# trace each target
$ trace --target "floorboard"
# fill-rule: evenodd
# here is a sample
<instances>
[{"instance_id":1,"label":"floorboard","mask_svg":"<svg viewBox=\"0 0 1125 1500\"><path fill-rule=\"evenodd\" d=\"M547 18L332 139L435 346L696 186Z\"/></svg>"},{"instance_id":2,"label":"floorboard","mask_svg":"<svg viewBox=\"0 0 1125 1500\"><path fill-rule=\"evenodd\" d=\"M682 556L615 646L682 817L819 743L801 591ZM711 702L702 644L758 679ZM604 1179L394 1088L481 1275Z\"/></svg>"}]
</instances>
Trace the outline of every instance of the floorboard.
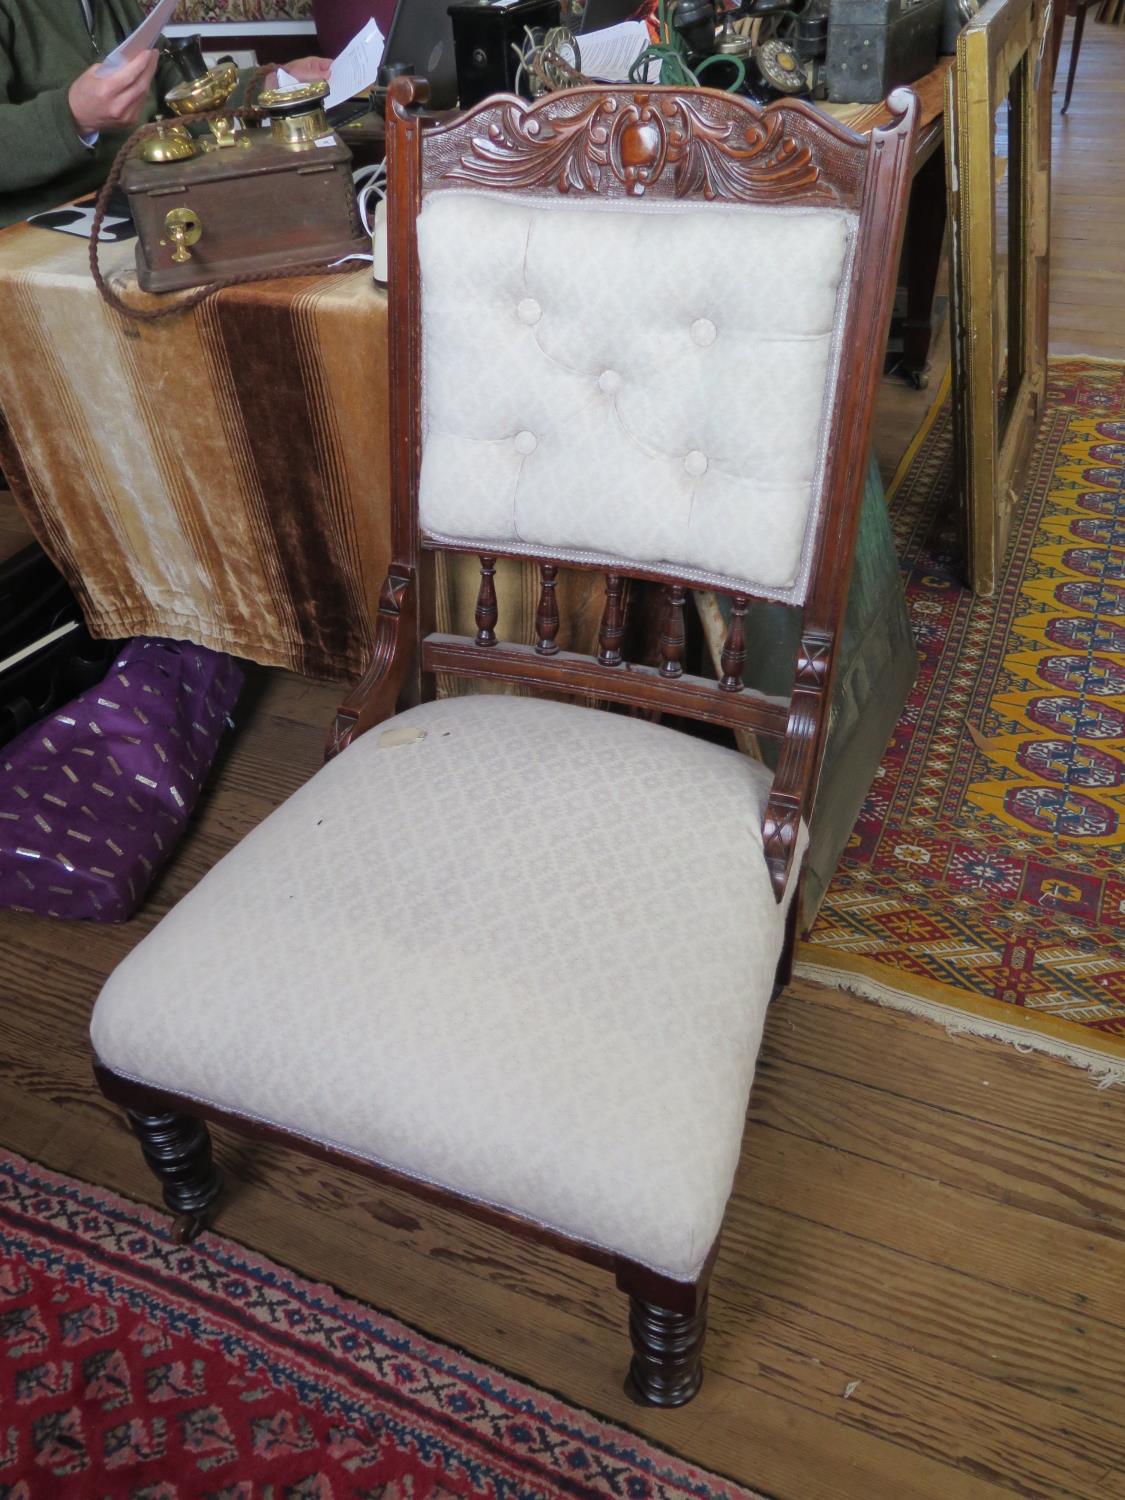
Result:
<instances>
[{"instance_id":1,"label":"floorboard","mask_svg":"<svg viewBox=\"0 0 1125 1500\"><path fill-rule=\"evenodd\" d=\"M808 984L797 984L771 1008L738 1178L717 1269L706 1381L698 1401L680 1413L646 1413L628 1405L620 1387L626 1349L620 1298L603 1274L292 1154L219 1136L232 1187L220 1227L244 1243L609 1416L781 1500L985 1500L1125 1495L1125 1093L1099 1089L1066 1064L970 1039ZM137 920L120 927L73 927L0 912L0 1142L50 1165L153 1203L157 1198L131 1135L90 1086L86 1020L107 972L223 851L315 770L337 690L280 673L254 672L239 719L189 834ZM1055 123L1055 283L1051 330L1054 351L1125 355L1125 194L1097 195L1125 146L1125 31L1088 25L1070 118ZM938 344L929 392L886 383L880 405L877 447L888 476L935 392L945 345Z\"/></svg>"}]
</instances>

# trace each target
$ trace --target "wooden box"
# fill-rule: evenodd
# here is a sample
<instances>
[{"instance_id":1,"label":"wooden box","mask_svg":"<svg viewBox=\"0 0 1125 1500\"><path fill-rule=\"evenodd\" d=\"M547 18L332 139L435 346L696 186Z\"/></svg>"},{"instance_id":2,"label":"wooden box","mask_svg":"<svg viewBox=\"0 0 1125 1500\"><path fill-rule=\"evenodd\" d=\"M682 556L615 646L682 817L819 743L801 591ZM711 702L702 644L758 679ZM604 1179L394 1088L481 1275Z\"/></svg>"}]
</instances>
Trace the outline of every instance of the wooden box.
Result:
<instances>
[{"instance_id":1,"label":"wooden box","mask_svg":"<svg viewBox=\"0 0 1125 1500\"><path fill-rule=\"evenodd\" d=\"M330 261L370 247L357 214L349 150L337 137L299 150L277 144L266 131L252 131L251 145L213 150L180 163L150 163L136 156L127 163L121 180L138 232L136 259L140 287L153 292L178 290L251 273L284 270L307 261ZM178 248L168 230L168 214L178 209L190 210L198 222L199 238L185 247L191 258L178 262L173 257Z\"/></svg>"},{"instance_id":2,"label":"wooden box","mask_svg":"<svg viewBox=\"0 0 1125 1500\"><path fill-rule=\"evenodd\" d=\"M830 8L826 68L828 100L835 102L880 102L898 85L913 82L936 64L941 36L944 0L834 0Z\"/></svg>"}]
</instances>

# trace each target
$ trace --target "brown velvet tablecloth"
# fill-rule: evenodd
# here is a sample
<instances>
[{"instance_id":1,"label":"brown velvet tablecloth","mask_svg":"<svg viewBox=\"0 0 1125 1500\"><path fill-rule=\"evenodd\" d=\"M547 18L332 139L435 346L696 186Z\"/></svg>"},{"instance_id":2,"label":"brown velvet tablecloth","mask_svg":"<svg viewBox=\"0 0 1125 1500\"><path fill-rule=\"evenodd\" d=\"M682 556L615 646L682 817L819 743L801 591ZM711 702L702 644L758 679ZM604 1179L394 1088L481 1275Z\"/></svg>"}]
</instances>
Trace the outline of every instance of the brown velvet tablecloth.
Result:
<instances>
[{"instance_id":1,"label":"brown velvet tablecloth","mask_svg":"<svg viewBox=\"0 0 1125 1500\"><path fill-rule=\"evenodd\" d=\"M386 295L372 282L369 268L317 279L283 280L223 290L192 311L151 325L129 321L104 305L88 272L86 241L57 232L20 225L0 232L0 464L32 529L76 590L92 633L105 639L144 634L184 639L307 675L355 680L368 664L373 618L390 548ZM560 647L591 649L603 603L601 575L563 571L559 578ZM531 566L500 560L496 580L502 627L508 639L532 641L539 575ZM479 572L475 557L449 557L439 567L438 628L471 633ZM136 290L132 244L102 247L101 264L110 281L141 306L161 305ZM442 680L441 692L463 691L465 684Z\"/></svg>"},{"instance_id":2,"label":"brown velvet tablecloth","mask_svg":"<svg viewBox=\"0 0 1125 1500\"><path fill-rule=\"evenodd\" d=\"M0 232L0 465L32 529L76 590L93 633L102 637L164 634L312 675L354 679L366 666L373 613L389 550L386 336L386 299L365 269L317 279L283 280L222 291L193 311L153 324L132 323L103 305L89 273L85 240L25 225ZM152 301L134 290L132 242L102 247L102 269L146 305Z\"/></svg>"}]
</instances>

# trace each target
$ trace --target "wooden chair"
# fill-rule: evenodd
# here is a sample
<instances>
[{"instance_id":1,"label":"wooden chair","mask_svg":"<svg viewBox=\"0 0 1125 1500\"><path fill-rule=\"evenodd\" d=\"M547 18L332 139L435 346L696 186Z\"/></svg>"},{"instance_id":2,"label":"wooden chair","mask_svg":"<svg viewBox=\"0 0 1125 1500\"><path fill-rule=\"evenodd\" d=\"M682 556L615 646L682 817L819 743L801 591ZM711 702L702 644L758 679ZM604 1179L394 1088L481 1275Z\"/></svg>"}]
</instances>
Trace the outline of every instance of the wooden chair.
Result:
<instances>
[{"instance_id":1,"label":"wooden chair","mask_svg":"<svg viewBox=\"0 0 1125 1500\"><path fill-rule=\"evenodd\" d=\"M793 898L823 739L910 173L918 105L908 90L892 95L893 125L860 139L800 103L758 107L724 94L641 87L580 88L530 104L503 95L424 135L416 111L425 86L399 79L388 103L394 557L379 606L372 666L333 724L327 766L220 862L111 975L92 1016L98 1082L126 1110L185 1239L205 1224L220 1187L204 1119L282 1141L607 1268L631 1299L631 1393L657 1406L687 1402L700 1385L708 1278L735 1169L766 1006L791 952ZM780 599L803 613L790 697L764 697L742 687L749 597ZM556 582L561 566L605 572L605 608L596 657L560 650ZM684 595L695 585L733 595L719 682L683 671ZM440 550L480 555L475 638L435 632L434 563ZM538 567L536 639L503 643L493 578L501 555ZM660 665L646 668L621 659L629 579L666 588ZM780 745L776 772L724 745L654 722L664 715L772 738ZM438 673L518 690L434 698Z\"/></svg>"}]
</instances>

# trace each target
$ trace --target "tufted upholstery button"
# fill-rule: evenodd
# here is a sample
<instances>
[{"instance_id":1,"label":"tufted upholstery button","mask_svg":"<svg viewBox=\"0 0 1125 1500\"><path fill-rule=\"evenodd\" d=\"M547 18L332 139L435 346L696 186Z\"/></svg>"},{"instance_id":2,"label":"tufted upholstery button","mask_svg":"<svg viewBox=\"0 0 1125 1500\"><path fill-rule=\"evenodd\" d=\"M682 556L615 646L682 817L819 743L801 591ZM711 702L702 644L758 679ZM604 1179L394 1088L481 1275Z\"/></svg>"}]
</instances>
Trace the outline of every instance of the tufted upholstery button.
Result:
<instances>
[{"instance_id":1,"label":"tufted upholstery button","mask_svg":"<svg viewBox=\"0 0 1125 1500\"><path fill-rule=\"evenodd\" d=\"M623 381L619 372L607 368L598 378L598 387L604 393L613 395L621 388Z\"/></svg>"},{"instance_id":2,"label":"tufted upholstery button","mask_svg":"<svg viewBox=\"0 0 1125 1500\"><path fill-rule=\"evenodd\" d=\"M688 475L695 478L700 477L707 471L708 461L705 455L700 450L691 450L686 455L684 461L684 469Z\"/></svg>"},{"instance_id":3,"label":"tufted upholstery button","mask_svg":"<svg viewBox=\"0 0 1125 1500\"><path fill-rule=\"evenodd\" d=\"M542 307L534 297L524 297L517 305L517 317L524 325L533 326L540 321L542 314Z\"/></svg>"},{"instance_id":4,"label":"tufted upholstery button","mask_svg":"<svg viewBox=\"0 0 1125 1500\"><path fill-rule=\"evenodd\" d=\"M690 335L693 341L697 346L706 347L714 343L717 336L717 330L714 322L706 318L699 318L692 323L690 330Z\"/></svg>"},{"instance_id":5,"label":"tufted upholstery button","mask_svg":"<svg viewBox=\"0 0 1125 1500\"><path fill-rule=\"evenodd\" d=\"M538 441L535 435L527 430L523 430L515 435L514 445L517 452L524 456L530 455L537 447Z\"/></svg>"}]
</instances>

